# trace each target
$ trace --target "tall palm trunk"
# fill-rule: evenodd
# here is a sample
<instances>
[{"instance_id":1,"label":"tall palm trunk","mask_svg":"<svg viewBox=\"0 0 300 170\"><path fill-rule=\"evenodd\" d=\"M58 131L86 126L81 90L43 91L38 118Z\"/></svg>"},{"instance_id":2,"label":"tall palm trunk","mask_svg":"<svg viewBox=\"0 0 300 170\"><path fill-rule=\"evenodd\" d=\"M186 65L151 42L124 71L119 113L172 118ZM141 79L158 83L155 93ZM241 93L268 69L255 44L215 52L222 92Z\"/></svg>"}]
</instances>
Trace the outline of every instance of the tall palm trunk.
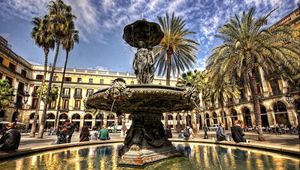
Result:
<instances>
[{"instance_id":1,"label":"tall palm trunk","mask_svg":"<svg viewBox=\"0 0 300 170\"><path fill-rule=\"evenodd\" d=\"M169 86L170 86L170 82L171 70L171 53L169 52L167 52L167 70L166 81L166 85Z\"/></svg>"},{"instance_id":2,"label":"tall palm trunk","mask_svg":"<svg viewBox=\"0 0 300 170\"><path fill-rule=\"evenodd\" d=\"M222 123L224 123L225 127L225 129L228 129L226 120L225 119L226 114L225 116L224 105L224 99L222 94L221 94L219 102L220 102L221 110L221 115Z\"/></svg>"},{"instance_id":3,"label":"tall palm trunk","mask_svg":"<svg viewBox=\"0 0 300 170\"><path fill-rule=\"evenodd\" d=\"M30 135L30 137L35 137L36 127L37 122L37 118L39 114L40 106L40 102L41 104L43 94L42 93L45 90L43 89L44 87L47 74L48 58L49 50L48 48L44 48L45 59L44 64L44 75L41 86L41 92L39 95L34 116L34 121L33 119Z\"/></svg>"},{"instance_id":4,"label":"tall palm trunk","mask_svg":"<svg viewBox=\"0 0 300 170\"><path fill-rule=\"evenodd\" d=\"M47 93L44 105L43 113L42 113L41 117L40 121L41 120L39 128L38 138L43 138L43 136L45 125L46 120L45 120L47 109L49 98L51 88L52 84L52 80L54 72L56 65L57 60L60 46L60 41L59 39L56 43L56 50L53 63L50 75L48 86Z\"/></svg>"},{"instance_id":5,"label":"tall palm trunk","mask_svg":"<svg viewBox=\"0 0 300 170\"><path fill-rule=\"evenodd\" d=\"M57 110L55 118L55 122L54 125L57 130L57 128L59 123L57 122L59 122L58 117L60 109L60 105L62 96L64 83L65 73L67 65L69 55L69 51L67 49L66 52L66 56L64 66L62 79L61 84L59 97Z\"/></svg>"},{"instance_id":6,"label":"tall palm trunk","mask_svg":"<svg viewBox=\"0 0 300 170\"><path fill-rule=\"evenodd\" d=\"M252 100L254 108L255 122L257 130L258 135L258 139L259 141L263 141L265 140L263 134L262 128L261 113L259 98L258 90L257 86L257 82L255 76L256 73L254 69L252 71L248 73L248 76L250 81L250 85Z\"/></svg>"}]
</instances>

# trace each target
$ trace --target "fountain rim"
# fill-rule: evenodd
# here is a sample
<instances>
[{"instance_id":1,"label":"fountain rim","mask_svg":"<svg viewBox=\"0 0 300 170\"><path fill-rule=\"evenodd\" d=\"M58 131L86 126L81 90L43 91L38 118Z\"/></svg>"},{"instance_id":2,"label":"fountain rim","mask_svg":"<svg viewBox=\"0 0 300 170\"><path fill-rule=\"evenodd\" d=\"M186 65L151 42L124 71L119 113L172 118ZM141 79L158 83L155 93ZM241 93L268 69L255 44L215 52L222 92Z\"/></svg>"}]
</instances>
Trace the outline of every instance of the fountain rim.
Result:
<instances>
[{"instance_id":1,"label":"fountain rim","mask_svg":"<svg viewBox=\"0 0 300 170\"><path fill-rule=\"evenodd\" d=\"M118 143L122 144L123 140L117 139L118 140L100 141L76 142L72 143L46 146L33 148L26 148L18 150L17 151L17 152L1 154L0 157L0 162L4 162L8 160L20 158L32 155L49 151L53 151L63 149L78 147L87 146L100 145L113 144ZM300 157L300 151L292 150L287 149L282 147L276 147L260 145L255 144L251 143L244 143L222 142L213 141L201 140L197 140L199 141L193 140L187 141L180 139L172 139L171 137L170 141L173 142L201 144L207 145L210 144L218 146L223 146L248 149L247 148L260 151L265 151L279 154L291 157L298 158Z\"/></svg>"},{"instance_id":2,"label":"fountain rim","mask_svg":"<svg viewBox=\"0 0 300 170\"><path fill-rule=\"evenodd\" d=\"M183 92L185 89L182 87L178 87L170 86L162 85L146 84L129 84L131 85L126 85L126 88L135 89L142 88L149 89L147 88L151 89L170 90L175 90L181 92ZM95 95L99 93L104 92L110 88L111 87L106 87L108 88L104 88L100 89L91 95L89 97L93 95Z\"/></svg>"}]
</instances>

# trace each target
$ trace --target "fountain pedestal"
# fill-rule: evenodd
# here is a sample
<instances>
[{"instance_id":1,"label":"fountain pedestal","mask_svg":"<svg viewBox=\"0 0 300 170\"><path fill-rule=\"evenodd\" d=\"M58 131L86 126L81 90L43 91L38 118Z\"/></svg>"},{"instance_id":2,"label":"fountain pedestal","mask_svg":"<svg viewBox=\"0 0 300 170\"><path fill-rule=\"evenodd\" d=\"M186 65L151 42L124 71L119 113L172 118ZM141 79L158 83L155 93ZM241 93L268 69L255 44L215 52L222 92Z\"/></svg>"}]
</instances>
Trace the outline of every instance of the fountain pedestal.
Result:
<instances>
[{"instance_id":1,"label":"fountain pedestal","mask_svg":"<svg viewBox=\"0 0 300 170\"><path fill-rule=\"evenodd\" d=\"M175 148L168 139L164 131L163 125L161 121L162 113L144 113L136 112L132 114L133 122L130 128L127 133L124 143L124 147L123 149L124 153L120 162L120 165L138 165L138 166L164 159L180 155Z\"/></svg>"}]
</instances>

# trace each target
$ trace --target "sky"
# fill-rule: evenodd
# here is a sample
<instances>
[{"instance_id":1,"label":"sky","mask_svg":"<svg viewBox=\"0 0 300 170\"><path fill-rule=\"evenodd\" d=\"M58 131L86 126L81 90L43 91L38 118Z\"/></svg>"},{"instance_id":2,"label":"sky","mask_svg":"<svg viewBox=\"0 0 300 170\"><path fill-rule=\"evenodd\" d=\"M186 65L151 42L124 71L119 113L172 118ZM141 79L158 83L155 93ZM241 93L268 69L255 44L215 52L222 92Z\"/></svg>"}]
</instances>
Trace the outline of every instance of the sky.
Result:
<instances>
[{"instance_id":1,"label":"sky","mask_svg":"<svg viewBox=\"0 0 300 170\"><path fill-rule=\"evenodd\" d=\"M134 54L136 49L126 44L122 37L123 33L123 29L126 25L143 18L149 21L157 22L157 16L163 16L167 13L175 13L175 15L180 16L186 21L186 28L196 33L189 37L199 43L199 50L196 55L197 59L194 69L205 69L205 61L213 48L222 43L222 41L215 37L218 29L228 21L233 15L241 13L248 10L252 7L256 7L256 16L262 16L273 9L278 8L271 16L269 22L270 26L275 23L283 17L287 15L299 6L300 0L63 0L68 4L72 6L73 12L77 18L75 22L76 26L79 31L80 41L71 52L68 67L105 70L124 72L133 72L131 66ZM42 64L44 60L43 50L35 45L33 40L30 35L32 28L31 21L33 17L39 17L47 14L47 5L50 0L0 0L0 34L8 39L10 45L13 51L33 64ZM65 55L65 51L60 51L58 66L62 66L64 61ZM49 63L53 61L54 52L52 50L49 55Z\"/></svg>"}]
</instances>

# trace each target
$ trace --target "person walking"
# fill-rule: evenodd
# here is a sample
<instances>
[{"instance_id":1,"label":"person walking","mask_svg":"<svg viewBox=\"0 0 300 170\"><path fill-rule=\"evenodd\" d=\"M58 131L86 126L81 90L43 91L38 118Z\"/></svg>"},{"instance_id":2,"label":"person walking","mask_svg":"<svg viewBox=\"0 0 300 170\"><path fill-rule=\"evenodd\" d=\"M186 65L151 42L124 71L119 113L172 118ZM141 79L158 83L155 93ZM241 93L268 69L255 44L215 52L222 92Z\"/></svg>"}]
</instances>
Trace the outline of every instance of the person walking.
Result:
<instances>
[{"instance_id":1,"label":"person walking","mask_svg":"<svg viewBox=\"0 0 300 170\"><path fill-rule=\"evenodd\" d=\"M80 136L80 142L87 141L91 140L90 139L90 135L91 137L89 130L90 129L86 126L84 126L81 131Z\"/></svg>"},{"instance_id":2,"label":"person walking","mask_svg":"<svg viewBox=\"0 0 300 170\"><path fill-rule=\"evenodd\" d=\"M241 120L236 120L234 126L231 127L231 133L233 140L237 143L242 142L246 142L246 139L244 137L245 135L242 128L241 127Z\"/></svg>"},{"instance_id":3,"label":"person walking","mask_svg":"<svg viewBox=\"0 0 300 170\"><path fill-rule=\"evenodd\" d=\"M98 134L99 134L98 138L101 140L109 140L110 139L108 130L107 127L106 129L104 125L101 130L100 128L100 130Z\"/></svg>"},{"instance_id":4,"label":"person walking","mask_svg":"<svg viewBox=\"0 0 300 170\"><path fill-rule=\"evenodd\" d=\"M216 131L216 135L217 141L222 141L226 140L226 136L224 128L224 123L221 122L218 127Z\"/></svg>"},{"instance_id":5,"label":"person walking","mask_svg":"<svg viewBox=\"0 0 300 170\"><path fill-rule=\"evenodd\" d=\"M66 128L66 141L67 143L71 143L72 134L74 133L75 127L73 123L71 123L69 119L66 119L64 123L64 128Z\"/></svg>"},{"instance_id":6,"label":"person walking","mask_svg":"<svg viewBox=\"0 0 300 170\"><path fill-rule=\"evenodd\" d=\"M56 133L57 139L55 143L57 144L61 144L66 143L66 132L67 130L64 126L60 125L57 130Z\"/></svg>"},{"instance_id":7,"label":"person walking","mask_svg":"<svg viewBox=\"0 0 300 170\"><path fill-rule=\"evenodd\" d=\"M0 151L13 151L18 149L20 142L21 136L20 132L16 129L15 124L16 123L8 123L6 126L6 131L3 135L0 140Z\"/></svg>"}]
</instances>

